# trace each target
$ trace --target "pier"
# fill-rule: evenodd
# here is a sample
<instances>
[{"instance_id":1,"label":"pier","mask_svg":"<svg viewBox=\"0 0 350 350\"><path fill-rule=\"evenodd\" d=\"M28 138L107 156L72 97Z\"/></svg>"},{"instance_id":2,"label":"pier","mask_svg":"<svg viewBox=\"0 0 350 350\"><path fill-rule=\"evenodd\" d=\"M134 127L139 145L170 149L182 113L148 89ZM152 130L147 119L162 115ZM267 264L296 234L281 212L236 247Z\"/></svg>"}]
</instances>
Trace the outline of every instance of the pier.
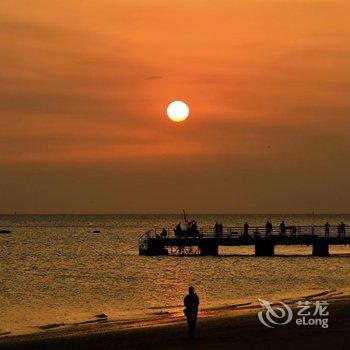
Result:
<instances>
[{"instance_id":1,"label":"pier","mask_svg":"<svg viewBox=\"0 0 350 350\"><path fill-rule=\"evenodd\" d=\"M203 229L199 229L197 235L184 235L180 237L174 234L174 229L166 229L167 233L166 236L162 235L162 229L155 228L144 233L139 239L139 254L151 256L162 255L186 255L219 256L219 246L233 247L246 246L255 246L255 256L274 256L275 246L281 245L286 246L308 246L312 247L312 255L322 257L329 256L329 245L350 245L350 237L341 236L337 235L337 226L330 226L329 233L325 234L325 226L287 226L285 232L273 232L270 234L265 234L265 227L253 227L246 230L242 227L225 227L223 231L220 235L214 232L212 228Z\"/></svg>"}]
</instances>

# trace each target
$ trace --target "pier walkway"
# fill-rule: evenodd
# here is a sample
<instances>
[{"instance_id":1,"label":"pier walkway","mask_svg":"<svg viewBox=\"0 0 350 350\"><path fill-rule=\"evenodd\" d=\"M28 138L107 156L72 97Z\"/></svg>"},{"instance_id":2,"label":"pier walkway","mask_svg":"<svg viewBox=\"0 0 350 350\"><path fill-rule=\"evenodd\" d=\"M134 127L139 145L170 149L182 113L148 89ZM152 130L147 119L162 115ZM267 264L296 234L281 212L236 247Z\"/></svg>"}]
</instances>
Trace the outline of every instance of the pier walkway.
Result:
<instances>
[{"instance_id":1,"label":"pier walkway","mask_svg":"<svg viewBox=\"0 0 350 350\"><path fill-rule=\"evenodd\" d=\"M287 226L285 232L274 231L270 234L266 235L265 227L253 227L244 232L244 227L224 227L223 232L219 234L214 232L212 228L199 229L197 234L176 236L173 229L166 229L167 232L166 237L162 236L162 229L155 228L144 233L139 239L139 254L152 256L159 255L207 255L214 256L219 255L219 246L255 246L255 256L273 256L275 245L281 245L290 246L294 245L303 246L312 246L312 256L329 256L329 245L350 245L350 237L342 236L338 235L336 226L330 226L329 233L325 234L325 226Z\"/></svg>"}]
</instances>

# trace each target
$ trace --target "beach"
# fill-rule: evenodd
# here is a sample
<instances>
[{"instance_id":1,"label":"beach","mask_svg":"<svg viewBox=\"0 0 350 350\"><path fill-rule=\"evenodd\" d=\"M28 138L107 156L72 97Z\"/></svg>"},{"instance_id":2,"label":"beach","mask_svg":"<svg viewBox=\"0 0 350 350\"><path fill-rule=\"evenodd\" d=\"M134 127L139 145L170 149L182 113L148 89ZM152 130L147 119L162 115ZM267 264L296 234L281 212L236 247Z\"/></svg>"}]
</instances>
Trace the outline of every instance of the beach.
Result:
<instances>
[{"instance_id":1,"label":"beach","mask_svg":"<svg viewBox=\"0 0 350 350\"><path fill-rule=\"evenodd\" d=\"M329 297L324 293L305 298L305 300L328 300L329 304L328 328L323 328L319 326L298 325L294 322L295 318L288 324L269 328L261 324L257 316L261 308L245 306L241 308L223 308L202 313L198 319L196 341L187 340L187 326L183 317L177 317L152 324L140 323L123 328L111 321L91 323L59 330L48 330L33 334L16 336L7 336L0 338L0 348L4 350L19 349L119 349L274 349L331 349L344 350L350 348L350 300L348 295Z\"/></svg>"}]
</instances>

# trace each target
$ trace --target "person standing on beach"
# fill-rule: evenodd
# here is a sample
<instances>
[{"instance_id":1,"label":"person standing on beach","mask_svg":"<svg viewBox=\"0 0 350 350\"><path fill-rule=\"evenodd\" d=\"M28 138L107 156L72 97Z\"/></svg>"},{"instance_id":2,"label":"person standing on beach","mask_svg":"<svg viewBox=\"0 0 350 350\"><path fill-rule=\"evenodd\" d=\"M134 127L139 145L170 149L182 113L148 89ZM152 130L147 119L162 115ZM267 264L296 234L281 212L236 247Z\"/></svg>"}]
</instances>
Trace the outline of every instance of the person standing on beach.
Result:
<instances>
[{"instance_id":1,"label":"person standing on beach","mask_svg":"<svg viewBox=\"0 0 350 350\"><path fill-rule=\"evenodd\" d=\"M199 304L199 298L195 292L194 287L189 287L189 293L184 299L184 307L185 305L184 313L187 319L189 335L189 339L194 339L195 337L195 333L197 317Z\"/></svg>"}]
</instances>

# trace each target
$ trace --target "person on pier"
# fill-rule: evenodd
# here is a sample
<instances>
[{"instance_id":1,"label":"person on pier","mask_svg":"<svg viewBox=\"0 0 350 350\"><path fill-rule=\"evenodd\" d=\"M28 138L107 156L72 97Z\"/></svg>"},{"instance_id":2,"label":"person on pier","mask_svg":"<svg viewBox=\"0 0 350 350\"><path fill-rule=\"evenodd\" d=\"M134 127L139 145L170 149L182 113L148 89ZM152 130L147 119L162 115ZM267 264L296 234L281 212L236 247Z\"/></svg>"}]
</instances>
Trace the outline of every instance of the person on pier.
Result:
<instances>
[{"instance_id":1,"label":"person on pier","mask_svg":"<svg viewBox=\"0 0 350 350\"><path fill-rule=\"evenodd\" d=\"M219 237L221 237L222 239L223 235L223 224L221 223L219 223L218 228Z\"/></svg>"},{"instance_id":2,"label":"person on pier","mask_svg":"<svg viewBox=\"0 0 350 350\"><path fill-rule=\"evenodd\" d=\"M341 224L338 224L337 229L337 236L340 237L341 237L342 233L342 228Z\"/></svg>"},{"instance_id":3,"label":"person on pier","mask_svg":"<svg viewBox=\"0 0 350 350\"><path fill-rule=\"evenodd\" d=\"M167 236L167 231L164 227L161 232L161 236L162 238L166 238Z\"/></svg>"},{"instance_id":4,"label":"person on pier","mask_svg":"<svg viewBox=\"0 0 350 350\"><path fill-rule=\"evenodd\" d=\"M215 237L219 237L219 223L217 220L214 226Z\"/></svg>"},{"instance_id":5,"label":"person on pier","mask_svg":"<svg viewBox=\"0 0 350 350\"><path fill-rule=\"evenodd\" d=\"M198 225L196 221L194 221L192 226L193 234L194 236L198 236Z\"/></svg>"},{"instance_id":6,"label":"person on pier","mask_svg":"<svg viewBox=\"0 0 350 350\"><path fill-rule=\"evenodd\" d=\"M329 237L330 230L330 226L329 222L326 222L325 227L325 237Z\"/></svg>"},{"instance_id":7,"label":"person on pier","mask_svg":"<svg viewBox=\"0 0 350 350\"><path fill-rule=\"evenodd\" d=\"M296 235L297 229L298 228L294 225L290 227L290 235L291 237L295 237Z\"/></svg>"},{"instance_id":8,"label":"person on pier","mask_svg":"<svg viewBox=\"0 0 350 350\"><path fill-rule=\"evenodd\" d=\"M180 237L182 232L181 223L178 223L175 228L174 230L175 234L176 237Z\"/></svg>"},{"instance_id":9,"label":"person on pier","mask_svg":"<svg viewBox=\"0 0 350 350\"><path fill-rule=\"evenodd\" d=\"M243 236L246 237L250 234L248 234L249 230L249 226L247 222L245 222L243 229Z\"/></svg>"},{"instance_id":10,"label":"person on pier","mask_svg":"<svg viewBox=\"0 0 350 350\"><path fill-rule=\"evenodd\" d=\"M286 226L284 220L282 220L282 223L281 221L279 228L280 226L280 235L283 236L285 235L286 230Z\"/></svg>"},{"instance_id":11,"label":"person on pier","mask_svg":"<svg viewBox=\"0 0 350 350\"><path fill-rule=\"evenodd\" d=\"M188 224L187 228L187 232L188 236L198 236L198 226L196 221L194 220L193 220Z\"/></svg>"},{"instance_id":12,"label":"person on pier","mask_svg":"<svg viewBox=\"0 0 350 350\"><path fill-rule=\"evenodd\" d=\"M346 224L345 226L344 222L341 222L340 226L341 224L341 237L345 237L346 229Z\"/></svg>"},{"instance_id":13,"label":"person on pier","mask_svg":"<svg viewBox=\"0 0 350 350\"><path fill-rule=\"evenodd\" d=\"M273 226L271 222L269 221L267 221L265 226L265 230L266 236L270 236L272 234Z\"/></svg>"}]
</instances>

